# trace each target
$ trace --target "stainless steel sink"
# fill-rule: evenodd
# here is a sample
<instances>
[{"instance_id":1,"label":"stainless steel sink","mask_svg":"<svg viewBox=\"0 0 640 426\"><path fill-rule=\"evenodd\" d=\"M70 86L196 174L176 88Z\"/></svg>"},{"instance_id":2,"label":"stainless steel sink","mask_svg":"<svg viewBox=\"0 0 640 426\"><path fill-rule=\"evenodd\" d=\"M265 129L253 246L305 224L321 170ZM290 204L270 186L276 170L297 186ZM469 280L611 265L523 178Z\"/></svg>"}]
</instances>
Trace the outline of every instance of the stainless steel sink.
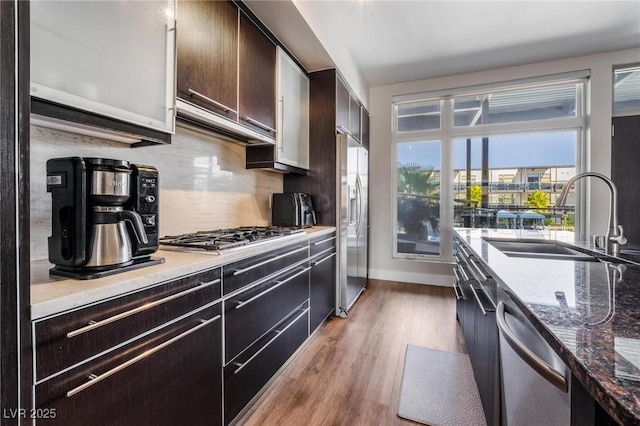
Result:
<instances>
[{"instance_id":1,"label":"stainless steel sink","mask_svg":"<svg viewBox=\"0 0 640 426\"><path fill-rule=\"evenodd\" d=\"M542 258L549 259L592 261L598 261L598 258L591 255L575 249L557 241L547 240L521 239L511 240L485 238L483 239L508 256L513 257Z\"/></svg>"}]
</instances>

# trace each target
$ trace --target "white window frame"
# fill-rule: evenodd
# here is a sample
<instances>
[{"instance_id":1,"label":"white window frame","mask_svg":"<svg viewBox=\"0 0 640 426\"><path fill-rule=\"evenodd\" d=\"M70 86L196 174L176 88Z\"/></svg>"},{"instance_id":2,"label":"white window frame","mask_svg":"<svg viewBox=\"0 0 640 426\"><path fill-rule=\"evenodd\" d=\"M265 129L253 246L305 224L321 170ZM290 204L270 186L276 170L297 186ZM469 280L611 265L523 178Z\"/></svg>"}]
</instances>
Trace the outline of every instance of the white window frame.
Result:
<instances>
[{"instance_id":1,"label":"white window frame","mask_svg":"<svg viewBox=\"0 0 640 426\"><path fill-rule=\"evenodd\" d=\"M392 138L391 149L392 227L392 258L397 259L407 259L428 262L453 262L453 205L454 187L453 164L453 140L466 137L485 137L532 132L576 131L576 173L587 171L589 162L587 145L588 115L586 100L589 95L589 70L477 86L465 87L433 92L427 92L396 96L392 97ZM398 253L397 244L397 151L399 143L440 141L440 251L438 256L407 253ZM499 123L460 127L453 126L454 108L453 98L504 90L515 90L527 87L568 84L572 82L578 84L576 99L576 117L564 117L518 122ZM397 128L396 104L419 101L438 100L442 101L441 112L441 125L439 129L399 132ZM584 211L588 201L586 189L583 185L575 190L580 192L579 203L576 207L576 232L582 235L588 235L587 221L579 212Z\"/></svg>"}]
</instances>

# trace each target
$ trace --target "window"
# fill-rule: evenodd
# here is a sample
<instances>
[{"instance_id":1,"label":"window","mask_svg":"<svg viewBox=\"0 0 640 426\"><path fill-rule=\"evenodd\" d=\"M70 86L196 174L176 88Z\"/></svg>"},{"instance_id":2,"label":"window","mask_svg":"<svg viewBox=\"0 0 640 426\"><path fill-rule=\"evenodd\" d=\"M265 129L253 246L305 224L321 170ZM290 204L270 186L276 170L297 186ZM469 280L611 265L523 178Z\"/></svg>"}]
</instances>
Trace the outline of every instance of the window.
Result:
<instances>
[{"instance_id":1,"label":"window","mask_svg":"<svg viewBox=\"0 0 640 426\"><path fill-rule=\"evenodd\" d=\"M476 227L512 227L528 225L522 220L498 221L497 211L506 209L517 216L527 210L533 210L544 217L538 225L562 227L566 225L562 213L550 208L563 183L581 169L578 159L582 147L585 124L584 111L584 93L588 74L584 72L518 83L507 83L493 87L459 88L446 92L404 95L393 98L393 137L396 171L393 257L427 260L451 260L453 251L452 234L453 226Z\"/></svg>"},{"instance_id":2,"label":"window","mask_svg":"<svg viewBox=\"0 0 640 426\"><path fill-rule=\"evenodd\" d=\"M499 174L499 182L502 183L509 183L513 182L514 176L513 174Z\"/></svg>"},{"instance_id":3,"label":"window","mask_svg":"<svg viewBox=\"0 0 640 426\"><path fill-rule=\"evenodd\" d=\"M420 141L420 142L397 143L397 174L396 178L397 186L396 252L405 255L440 256L440 141ZM415 162L418 158L423 162Z\"/></svg>"},{"instance_id":4,"label":"window","mask_svg":"<svg viewBox=\"0 0 640 426\"><path fill-rule=\"evenodd\" d=\"M640 114L640 66L614 69L613 88L613 109L614 115L635 115Z\"/></svg>"},{"instance_id":5,"label":"window","mask_svg":"<svg viewBox=\"0 0 640 426\"><path fill-rule=\"evenodd\" d=\"M559 85L505 90L464 97L458 97L454 99L454 122L456 127L527 121L576 116L577 86L573 84Z\"/></svg>"},{"instance_id":6,"label":"window","mask_svg":"<svg viewBox=\"0 0 640 426\"><path fill-rule=\"evenodd\" d=\"M395 106L397 119L397 132L408 132L424 130L439 129L441 126L441 101L437 100L433 101L422 101L402 103Z\"/></svg>"}]
</instances>

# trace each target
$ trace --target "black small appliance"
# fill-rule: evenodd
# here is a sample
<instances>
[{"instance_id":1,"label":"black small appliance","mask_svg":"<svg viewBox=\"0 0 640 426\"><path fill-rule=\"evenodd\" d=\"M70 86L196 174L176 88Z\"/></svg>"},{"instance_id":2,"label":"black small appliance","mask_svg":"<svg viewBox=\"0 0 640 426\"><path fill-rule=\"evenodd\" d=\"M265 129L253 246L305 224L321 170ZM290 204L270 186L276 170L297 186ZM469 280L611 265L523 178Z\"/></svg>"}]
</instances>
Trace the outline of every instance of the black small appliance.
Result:
<instances>
[{"instance_id":1,"label":"black small appliance","mask_svg":"<svg viewBox=\"0 0 640 426\"><path fill-rule=\"evenodd\" d=\"M310 227L316 224L316 217L311 197L309 194L301 193L277 193L272 195L272 226L278 226L302 228Z\"/></svg>"},{"instance_id":2,"label":"black small appliance","mask_svg":"<svg viewBox=\"0 0 640 426\"><path fill-rule=\"evenodd\" d=\"M152 259L149 255L158 249L157 215L158 203L157 171L151 166L131 165L128 161L99 158L68 157L47 160L47 191L52 194L52 232L48 240L49 261L55 265L50 271L51 274L83 279L95 278L163 262L163 259Z\"/></svg>"}]
</instances>

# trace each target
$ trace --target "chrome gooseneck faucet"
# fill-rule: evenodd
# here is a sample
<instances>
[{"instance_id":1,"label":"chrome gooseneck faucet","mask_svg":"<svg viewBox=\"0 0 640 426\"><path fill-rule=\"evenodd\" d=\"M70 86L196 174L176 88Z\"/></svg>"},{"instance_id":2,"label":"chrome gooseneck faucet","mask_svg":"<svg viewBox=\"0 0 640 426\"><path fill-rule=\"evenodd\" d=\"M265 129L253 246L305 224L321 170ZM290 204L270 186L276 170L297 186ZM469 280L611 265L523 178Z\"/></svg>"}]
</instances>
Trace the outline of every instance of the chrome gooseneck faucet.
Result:
<instances>
[{"instance_id":1,"label":"chrome gooseneck faucet","mask_svg":"<svg viewBox=\"0 0 640 426\"><path fill-rule=\"evenodd\" d=\"M600 179L606 183L610 191L609 227L605 238L606 242L605 253L617 257L620 253L620 245L626 244L627 240L624 236L623 227L618 224L617 197L617 188L611 179L602 174L594 172L585 172L576 175L569 179L566 183L556 202L556 206L560 207L565 205L569 190L577 179L585 177L595 177Z\"/></svg>"}]
</instances>

